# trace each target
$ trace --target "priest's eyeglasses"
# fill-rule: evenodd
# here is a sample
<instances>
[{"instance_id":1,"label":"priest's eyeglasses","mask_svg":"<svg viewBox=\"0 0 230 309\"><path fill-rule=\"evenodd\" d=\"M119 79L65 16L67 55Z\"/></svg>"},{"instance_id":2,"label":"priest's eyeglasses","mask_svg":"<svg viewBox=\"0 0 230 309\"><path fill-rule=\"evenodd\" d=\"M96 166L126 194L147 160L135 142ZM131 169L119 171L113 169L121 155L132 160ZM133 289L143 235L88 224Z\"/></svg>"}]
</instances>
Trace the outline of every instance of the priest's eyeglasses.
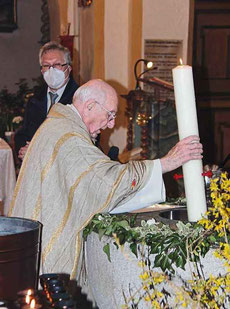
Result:
<instances>
[{"instance_id":1,"label":"priest's eyeglasses","mask_svg":"<svg viewBox=\"0 0 230 309\"><path fill-rule=\"evenodd\" d=\"M52 65L47 64L41 65L41 69L44 71L48 71L51 67L55 69L62 70L65 65L66 67L67 63L62 64L60 63L56 63Z\"/></svg>"},{"instance_id":2,"label":"priest's eyeglasses","mask_svg":"<svg viewBox=\"0 0 230 309\"><path fill-rule=\"evenodd\" d=\"M108 121L110 121L114 120L117 116L116 112L110 111L106 108L105 108L103 104L97 101L94 102L98 104L102 107L100 108L104 109L107 113L108 117Z\"/></svg>"},{"instance_id":3,"label":"priest's eyeglasses","mask_svg":"<svg viewBox=\"0 0 230 309\"><path fill-rule=\"evenodd\" d=\"M104 109L107 113L108 117L108 120L109 122L115 119L117 115L116 116L116 112L112 111L109 111L109 110L105 108L103 104L97 101L94 102L98 104L102 107L100 108Z\"/></svg>"}]
</instances>

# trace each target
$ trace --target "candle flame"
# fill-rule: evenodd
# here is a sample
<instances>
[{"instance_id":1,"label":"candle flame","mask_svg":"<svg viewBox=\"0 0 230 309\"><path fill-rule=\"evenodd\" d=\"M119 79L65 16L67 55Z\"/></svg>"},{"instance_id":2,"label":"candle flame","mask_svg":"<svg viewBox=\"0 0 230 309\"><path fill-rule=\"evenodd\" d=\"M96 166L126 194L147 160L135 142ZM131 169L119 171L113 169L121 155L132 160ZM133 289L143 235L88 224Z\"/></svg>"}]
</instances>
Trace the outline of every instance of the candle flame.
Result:
<instances>
[{"instance_id":1,"label":"candle flame","mask_svg":"<svg viewBox=\"0 0 230 309\"><path fill-rule=\"evenodd\" d=\"M36 303L35 299L32 299L30 304L30 308L35 308L36 304Z\"/></svg>"},{"instance_id":2,"label":"candle flame","mask_svg":"<svg viewBox=\"0 0 230 309\"><path fill-rule=\"evenodd\" d=\"M179 60L179 64L182 65L183 65L183 61L181 57Z\"/></svg>"},{"instance_id":3,"label":"candle flame","mask_svg":"<svg viewBox=\"0 0 230 309\"><path fill-rule=\"evenodd\" d=\"M30 295L26 295L25 303L26 302L28 304L30 304Z\"/></svg>"},{"instance_id":4,"label":"candle flame","mask_svg":"<svg viewBox=\"0 0 230 309\"><path fill-rule=\"evenodd\" d=\"M30 288L27 293L27 295L32 295L32 290Z\"/></svg>"}]
</instances>

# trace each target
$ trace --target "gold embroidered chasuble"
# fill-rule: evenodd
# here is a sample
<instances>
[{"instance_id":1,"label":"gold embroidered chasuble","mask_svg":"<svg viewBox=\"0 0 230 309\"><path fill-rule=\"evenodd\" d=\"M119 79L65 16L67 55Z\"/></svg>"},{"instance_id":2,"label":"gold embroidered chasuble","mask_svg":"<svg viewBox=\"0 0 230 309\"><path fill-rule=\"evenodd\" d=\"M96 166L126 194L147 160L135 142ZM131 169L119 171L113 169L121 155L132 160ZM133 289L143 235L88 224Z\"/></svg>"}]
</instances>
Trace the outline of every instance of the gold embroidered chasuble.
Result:
<instances>
[{"instance_id":1,"label":"gold embroidered chasuble","mask_svg":"<svg viewBox=\"0 0 230 309\"><path fill-rule=\"evenodd\" d=\"M54 272L71 274L71 278L77 278L81 264L82 230L96 213L109 211L118 206L123 202L129 199L146 184L151 174L154 161L135 161L124 164L112 161L93 144L87 129L80 117L70 107L58 103L53 106L46 120L37 131L29 146L20 171L10 209L9 216L23 217L40 221L43 225L42 240L41 273L47 273Z\"/></svg>"}]
</instances>

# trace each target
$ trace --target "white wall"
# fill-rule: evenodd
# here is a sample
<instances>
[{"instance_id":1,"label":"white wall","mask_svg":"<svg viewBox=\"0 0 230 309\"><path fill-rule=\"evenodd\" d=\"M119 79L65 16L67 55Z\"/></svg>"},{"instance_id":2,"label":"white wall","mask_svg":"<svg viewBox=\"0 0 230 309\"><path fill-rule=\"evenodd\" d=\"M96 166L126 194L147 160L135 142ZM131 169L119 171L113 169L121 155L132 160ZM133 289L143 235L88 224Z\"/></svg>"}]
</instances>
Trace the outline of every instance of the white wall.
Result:
<instances>
[{"instance_id":1,"label":"white wall","mask_svg":"<svg viewBox=\"0 0 230 309\"><path fill-rule=\"evenodd\" d=\"M41 26L41 1L35 0L21 0L17 1L18 25L18 29L17 29L11 33L0 33L0 58L1 63L0 86L0 90L5 86L11 91L15 91L18 87L14 85L21 78L26 78L30 83L32 78L37 78L40 74L40 69L38 61L38 54L40 46L39 41L41 38L41 34L40 30Z\"/></svg>"},{"instance_id":2,"label":"white wall","mask_svg":"<svg viewBox=\"0 0 230 309\"><path fill-rule=\"evenodd\" d=\"M166 39L183 40L183 59L186 64L187 60L188 39L189 27L189 4L190 0L143 0L143 43L145 39Z\"/></svg>"},{"instance_id":3,"label":"white wall","mask_svg":"<svg viewBox=\"0 0 230 309\"><path fill-rule=\"evenodd\" d=\"M128 93L128 62L129 40L129 31L128 27L129 23L129 10L130 0L119 0L113 1L109 0L105 0L105 10L104 33L105 55L105 80L111 84L117 91L119 95ZM125 108L125 100L121 98L120 99L119 115L116 121L116 126L109 138L109 146L115 145L119 147L121 153L126 145L127 120L124 114Z\"/></svg>"},{"instance_id":4,"label":"white wall","mask_svg":"<svg viewBox=\"0 0 230 309\"><path fill-rule=\"evenodd\" d=\"M107 79L115 80L121 84L126 87L128 86L128 72L127 68L128 54L128 24L129 0L119 0L113 1L109 0L105 0L105 59L106 66L105 71L106 80Z\"/></svg>"}]
</instances>

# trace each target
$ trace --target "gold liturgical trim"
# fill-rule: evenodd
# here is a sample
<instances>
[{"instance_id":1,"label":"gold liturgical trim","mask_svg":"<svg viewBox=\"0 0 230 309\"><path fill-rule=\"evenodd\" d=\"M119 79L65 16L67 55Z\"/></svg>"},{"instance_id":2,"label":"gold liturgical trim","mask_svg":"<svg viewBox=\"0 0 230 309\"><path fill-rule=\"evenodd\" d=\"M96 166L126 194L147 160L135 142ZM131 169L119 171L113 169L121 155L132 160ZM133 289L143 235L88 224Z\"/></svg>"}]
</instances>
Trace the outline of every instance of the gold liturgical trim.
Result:
<instances>
[{"instance_id":1,"label":"gold liturgical trim","mask_svg":"<svg viewBox=\"0 0 230 309\"><path fill-rule=\"evenodd\" d=\"M57 229L53 234L47 246L46 247L43 251L42 258L43 262L45 262L45 260L49 252L51 251L54 244L57 239L63 230L69 217L72 207L74 193L78 185L82 179L84 177L99 163L108 161L109 160L99 160L90 166L89 166L87 170L82 173L77 179L73 185L71 186L68 198L68 203L67 208L64 215L62 220Z\"/></svg>"},{"instance_id":2,"label":"gold liturgical trim","mask_svg":"<svg viewBox=\"0 0 230 309\"><path fill-rule=\"evenodd\" d=\"M81 230L85 228L95 215L97 213L99 213L103 211L108 205L111 200L118 185L119 185L122 178L128 167L126 166L122 171L115 182L111 191L108 196L106 201L103 206L88 218L83 225L82 225L77 233L78 236L76 237L79 237L80 233ZM80 247L76 247L76 253L75 258L74 265L70 278L76 278L78 261L79 261L80 251ZM76 240L76 246L78 246L78 242Z\"/></svg>"},{"instance_id":3,"label":"gold liturgical trim","mask_svg":"<svg viewBox=\"0 0 230 309\"><path fill-rule=\"evenodd\" d=\"M75 253L74 265L72 271L70 275L70 280L76 279L77 273L77 268L79 260L81 248L81 234L82 233L78 232L76 238L76 244L75 246L76 250L75 248L76 254Z\"/></svg>"},{"instance_id":4,"label":"gold liturgical trim","mask_svg":"<svg viewBox=\"0 0 230 309\"><path fill-rule=\"evenodd\" d=\"M3 216L4 214L4 207L2 206L4 206L2 201L0 201L0 215Z\"/></svg>"},{"instance_id":5,"label":"gold liturgical trim","mask_svg":"<svg viewBox=\"0 0 230 309\"><path fill-rule=\"evenodd\" d=\"M72 132L71 132L64 135L59 139L55 145L54 150L51 157L43 169L41 175L41 184L44 180L44 179L48 173L54 162L58 153L58 152L63 144L70 138L76 136L80 137L88 141L84 136L78 133Z\"/></svg>"},{"instance_id":6,"label":"gold liturgical trim","mask_svg":"<svg viewBox=\"0 0 230 309\"><path fill-rule=\"evenodd\" d=\"M90 141L88 140L82 135L78 133L72 132L68 132L70 133L67 133L60 138L55 145L53 152L49 160L43 169L41 173L41 185L51 168L54 162L61 147L69 138L78 136L79 137L86 140L86 141L90 143ZM39 214L41 209L41 194L39 194L34 211L32 217L33 220L37 220Z\"/></svg>"},{"instance_id":7,"label":"gold liturgical trim","mask_svg":"<svg viewBox=\"0 0 230 309\"><path fill-rule=\"evenodd\" d=\"M43 123L36 132L31 142L30 143L23 161L18 178L15 188L12 200L10 206L8 214L8 216L11 216L14 208L15 201L19 191L24 174L27 162L29 158L31 151L32 147L36 140L42 130L51 120L52 119L46 119L45 123L44 121Z\"/></svg>"},{"instance_id":8,"label":"gold liturgical trim","mask_svg":"<svg viewBox=\"0 0 230 309\"><path fill-rule=\"evenodd\" d=\"M51 110L48 115L47 117L50 118L66 118L65 115L62 114L62 113L55 111L51 109Z\"/></svg>"},{"instance_id":9,"label":"gold liturgical trim","mask_svg":"<svg viewBox=\"0 0 230 309\"><path fill-rule=\"evenodd\" d=\"M41 195L40 193L36 203L33 213L32 218L30 219L34 220L37 220L39 214L41 210Z\"/></svg>"}]
</instances>

